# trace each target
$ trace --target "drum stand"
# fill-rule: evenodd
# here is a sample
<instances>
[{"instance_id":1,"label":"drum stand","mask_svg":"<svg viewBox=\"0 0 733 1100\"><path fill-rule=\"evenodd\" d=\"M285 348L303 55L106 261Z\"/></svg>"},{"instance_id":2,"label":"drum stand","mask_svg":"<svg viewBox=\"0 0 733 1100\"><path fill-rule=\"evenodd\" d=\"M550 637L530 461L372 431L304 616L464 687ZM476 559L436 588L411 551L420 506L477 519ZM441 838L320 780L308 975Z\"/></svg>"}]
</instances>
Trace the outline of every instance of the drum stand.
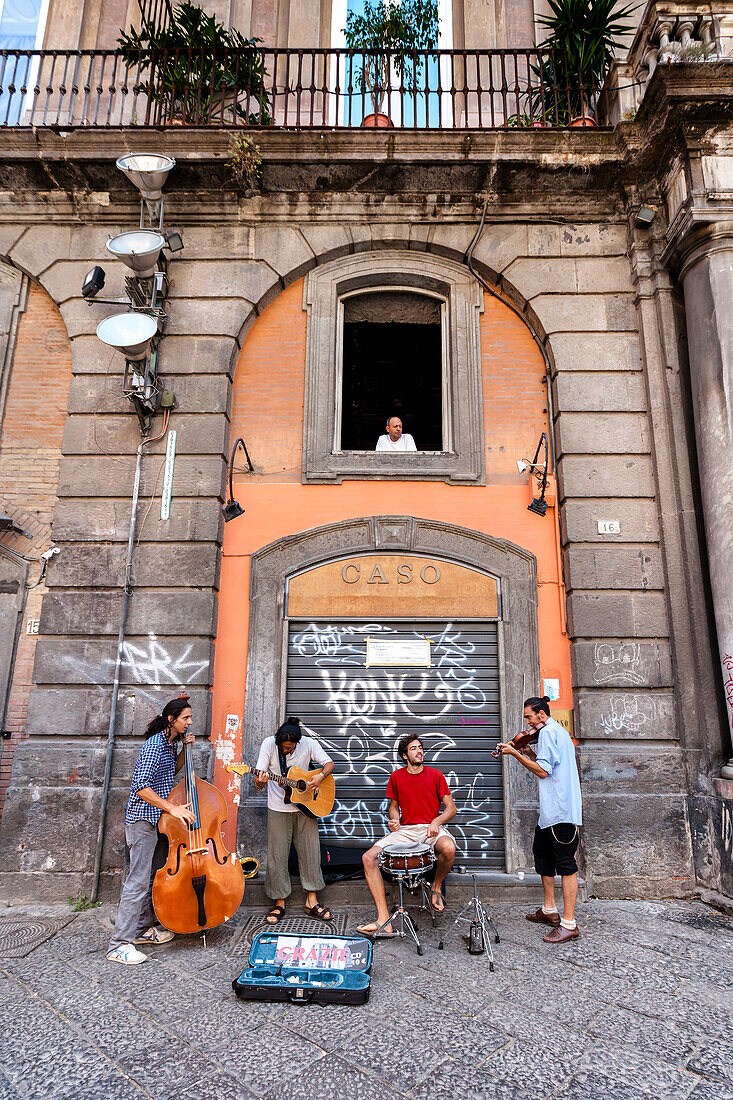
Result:
<instances>
[{"instance_id":1,"label":"drum stand","mask_svg":"<svg viewBox=\"0 0 733 1100\"><path fill-rule=\"evenodd\" d=\"M473 874L473 896L459 913L448 930L448 935L460 922L469 924L469 954L480 954L487 953L490 971L494 972L494 965L489 928L493 934L495 944L501 942L497 930L491 918L480 901L477 888L477 876ZM437 947L442 950L445 944L442 937Z\"/></svg>"},{"instance_id":2,"label":"drum stand","mask_svg":"<svg viewBox=\"0 0 733 1100\"><path fill-rule=\"evenodd\" d=\"M416 944L418 955L423 955L424 951L417 932L417 928L404 905L403 896L403 879L409 876L404 872L390 871L397 883L398 891L398 902L395 908L388 918L372 934L375 940L380 934L385 937L405 938L408 934ZM397 929L391 933L383 933L382 930L391 923Z\"/></svg>"}]
</instances>

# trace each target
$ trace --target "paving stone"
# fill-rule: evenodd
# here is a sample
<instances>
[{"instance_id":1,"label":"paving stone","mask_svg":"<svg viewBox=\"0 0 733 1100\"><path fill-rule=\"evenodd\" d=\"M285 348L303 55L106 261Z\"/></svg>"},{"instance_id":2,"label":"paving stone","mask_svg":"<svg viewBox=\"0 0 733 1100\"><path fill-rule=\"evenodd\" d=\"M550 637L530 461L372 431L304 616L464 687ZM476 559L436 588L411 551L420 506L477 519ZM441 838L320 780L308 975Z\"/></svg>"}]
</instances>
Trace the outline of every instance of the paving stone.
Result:
<instances>
[{"instance_id":1,"label":"paving stone","mask_svg":"<svg viewBox=\"0 0 733 1100\"><path fill-rule=\"evenodd\" d=\"M246 1086L244 1080L247 1070L243 1068L242 1075L243 1081L227 1074L219 1073L200 1081L183 1091L176 1089L167 1095L166 1100L251 1100L255 1095Z\"/></svg>"},{"instance_id":2,"label":"paving stone","mask_svg":"<svg viewBox=\"0 0 733 1100\"><path fill-rule=\"evenodd\" d=\"M678 1100L690 1090L692 1079L688 1073L656 1058L650 1058L647 1051L638 1049L633 1045L634 1037L633 1032L625 1036L626 1045L615 1046L608 1042L601 1041L590 1047L576 1065L575 1077L581 1082L585 1079L585 1074L594 1074L599 1071L613 1082L626 1084L630 1087L653 1087L656 1100Z\"/></svg>"},{"instance_id":3,"label":"paving stone","mask_svg":"<svg viewBox=\"0 0 733 1100\"><path fill-rule=\"evenodd\" d=\"M286 1081L280 1082L266 1094L266 1100L334 1100L347 1097L351 1100L395 1100L400 1094L375 1076L363 1072L334 1056L328 1056L304 1077L292 1077Z\"/></svg>"},{"instance_id":4,"label":"paving stone","mask_svg":"<svg viewBox=\"0 0 733 1100\"><path fill-rule=\"evenodd\" d=\"M0 1072L0 1100L17 1100L21 1095L8 1080L2 1072Z\"/></svg>"},{"instance_id":5,"label":"paving stone","mask_svg":"<svg viewBox=\"0 0 733 1100\"><path fill-rule=\"evenodd\" d=\"M639 1016L618 1008L606 1008L588 1027L588 1034L615 1044L622 1043L629 1045L658 1059L682 1065L700 1045L700 1037L688 1030L648 1017Z\"/></svg>"},{"instance_id":6,"label":"paving stone","mask_svg":"<svg viewBox=\"0 0 733 1100\"><path fill-rule=\"evenodd\" d=\"M687 1063L688 1068L694 1072L715 1080L725 1082L733 1088L733 1064L731 1064L730 1049L717 1042L708 1042L703 1045L694 1056L689 1059Z\"/></svg>"},{"instance_id":7,"label":"paving stone","mask_svg":"<svg viewBox=\"0 0 733 1100\"><path fill-rule=\"evenodd\" d=\"M695 1086L689 1096L688 1100L733 1100L733 1088L723 1084L719 1081L715 1080L704 1080Z\"/></svg>"},{"instance_id":8,"label":"paving stone","mask_svg":"<svg viewBox=\"0 0 733 1100\"><path fill-rule=\"evenodd\" d=\"M245 1062L247 1067L247 1084L251 1091L260 1096L266 1095L272 1088L273 1081L277 1081L280 1091L284 1088L289 1079L305 1073L310 1081L318 1078L318 1064L324 1055L324 1051L316 1045L292 1034L271 1022L267 1022L260 1028L243 1036L241 1047L228 1047L217 1052L217 1060L222 1070L230 1074L237 1074Z\"/></svg>"},{"instance_id":9,"label":"paving stone","mask_svg":"<svg viewBox=\"0 0 733 1100\"><path fill-rule=\"evenodd\" d=\"M454 1060L443 1062L429 1078L414 1089L412 1095L423 1100L473 1100L477 1097L489 1097L493 1100L537 1100L551 1095L551 1090L558 1090L563 1083L572 1077L571 1064L529 1043L512 1041L478 1066L471 1060L470 1051L463 1052Z\"/></svg>"}]
</instances>

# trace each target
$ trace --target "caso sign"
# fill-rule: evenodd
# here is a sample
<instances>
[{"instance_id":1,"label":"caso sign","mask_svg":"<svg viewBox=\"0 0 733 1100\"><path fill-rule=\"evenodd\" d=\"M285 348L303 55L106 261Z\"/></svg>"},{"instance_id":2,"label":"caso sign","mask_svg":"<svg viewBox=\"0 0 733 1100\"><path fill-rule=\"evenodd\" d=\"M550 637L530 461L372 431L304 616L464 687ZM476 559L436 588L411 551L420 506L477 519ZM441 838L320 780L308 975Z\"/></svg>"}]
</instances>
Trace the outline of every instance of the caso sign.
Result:
<instances>
[{"instance_id":1,"label":"caso sign","mask_svg":"<svg viewBox=\"0 0 733 1100\"><path fill-rule=\"evenodd\" d=\"M426 584L435 584L441 579L441 570L436 564L426 563L419 566L419 574L412 562L384 562L377 561L363 563L366 568L364 575L367 584L410 584L417 577ZM362 578L362 562L349 562L342 567L341 574L342 580L347 584L357 584Z\"/></svg>"}]
</instances>

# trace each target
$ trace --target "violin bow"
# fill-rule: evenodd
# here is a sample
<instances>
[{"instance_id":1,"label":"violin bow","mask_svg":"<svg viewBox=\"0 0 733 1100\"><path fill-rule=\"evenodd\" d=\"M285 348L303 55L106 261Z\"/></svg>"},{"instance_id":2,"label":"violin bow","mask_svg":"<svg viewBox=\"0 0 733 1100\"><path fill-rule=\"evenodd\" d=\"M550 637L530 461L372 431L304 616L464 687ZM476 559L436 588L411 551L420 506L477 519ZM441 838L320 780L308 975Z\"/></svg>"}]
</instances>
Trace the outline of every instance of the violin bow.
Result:
<instances>
[{"instance_id":1,"label":"violin bow","mask_svg":"<svg viewBox=\"0 0 733 1100\"><path fill-rule=\"evenodd\" d=\"M522 724L524 721L524 701L526 681L526 674L523 673L522 678L521 708L522 712ZM501 754L498 749L493 750L491 754L493 758L499 758ZM507 743L506 741L501 743Z\"/></svg>"}]
</instances>

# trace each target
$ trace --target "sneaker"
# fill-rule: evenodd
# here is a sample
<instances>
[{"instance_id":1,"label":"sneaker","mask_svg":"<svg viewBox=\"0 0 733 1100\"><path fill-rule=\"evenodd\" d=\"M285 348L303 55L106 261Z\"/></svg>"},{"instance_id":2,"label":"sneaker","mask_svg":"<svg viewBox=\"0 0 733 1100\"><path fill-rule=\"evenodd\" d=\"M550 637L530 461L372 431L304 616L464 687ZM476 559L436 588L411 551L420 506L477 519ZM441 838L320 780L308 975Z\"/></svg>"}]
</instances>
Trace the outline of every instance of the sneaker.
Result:
<instances>
[{"instance_id":1,"label":"sneaker","mask_svg":"<svg viewBox=\"0 0 733 1100\"><path fill-rule=\"evenodd\" d=\"M109 961L114 961L126 965L134 965L147 961L148 956L138 950L131 944L124 944L110 951L106 956Z\"/></svg>"},{"instance_id":2,"label":"sneaker","mask_svg":"<svg viewBox=\"0 0 733 1100\"><path fill-rule=\"evenodd\" d=\"M153 926L148 929L143 935L133 940L134 944L146 944L153 945L166 943L171 941L176 936L173 932L162 928Z\"/></svg>"}]
</instances>

